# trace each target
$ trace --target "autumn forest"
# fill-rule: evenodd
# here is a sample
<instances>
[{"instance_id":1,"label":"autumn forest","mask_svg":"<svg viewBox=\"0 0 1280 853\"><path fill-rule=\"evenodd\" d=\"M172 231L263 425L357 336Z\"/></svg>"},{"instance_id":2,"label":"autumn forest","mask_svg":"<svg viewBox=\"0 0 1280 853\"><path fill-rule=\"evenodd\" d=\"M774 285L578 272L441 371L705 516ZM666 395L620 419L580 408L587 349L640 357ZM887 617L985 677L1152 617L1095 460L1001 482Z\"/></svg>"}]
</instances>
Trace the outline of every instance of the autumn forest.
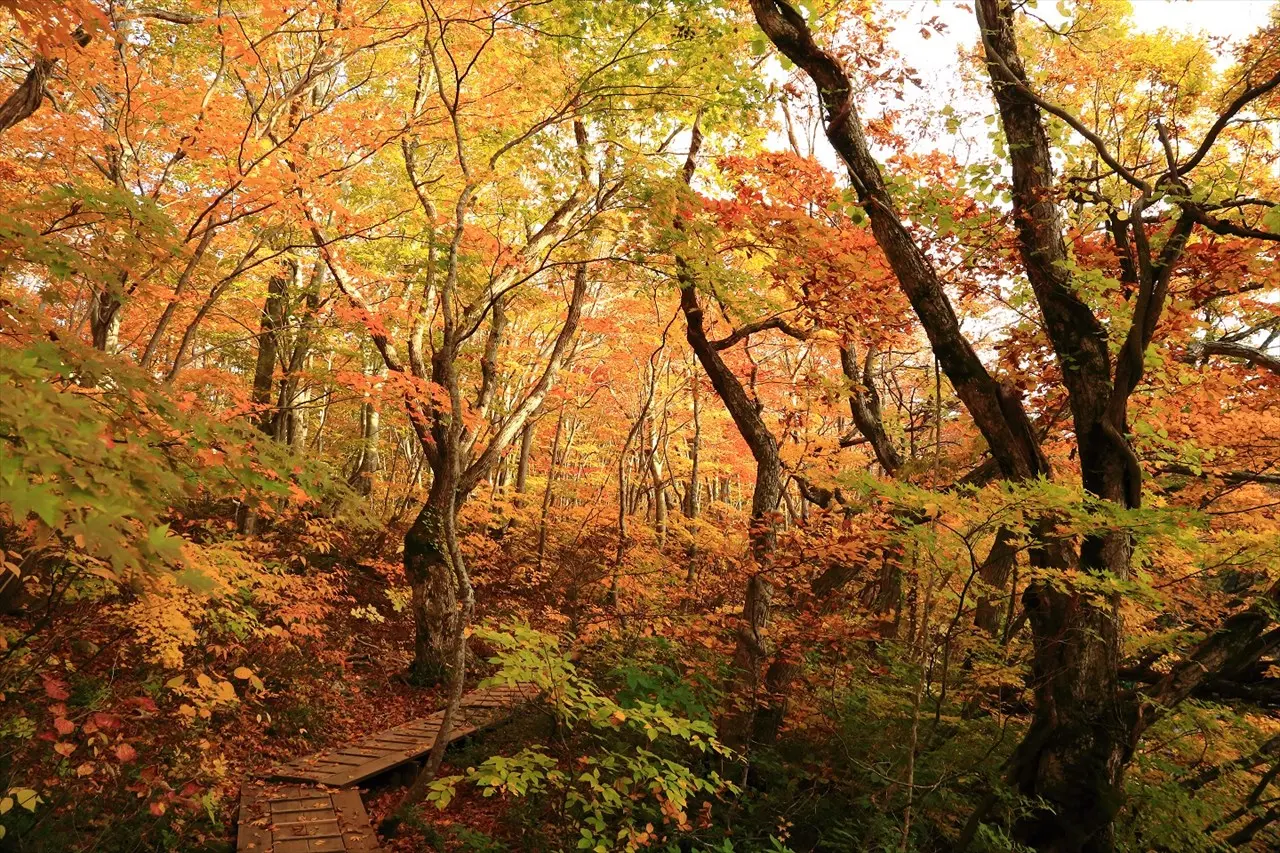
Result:
<instances>
[{"instance_id":1,"label":"autumn forest","mask_svg":"<svg viewBox=\"0 0 1280 853\"><path fill-rule=\"evenodd\" d=\"M0 852L491 851L1215 853L1280 850L1280 152L1280 7L1251 0L164 0L0 0Z\"/></svg>"}]
</instances>

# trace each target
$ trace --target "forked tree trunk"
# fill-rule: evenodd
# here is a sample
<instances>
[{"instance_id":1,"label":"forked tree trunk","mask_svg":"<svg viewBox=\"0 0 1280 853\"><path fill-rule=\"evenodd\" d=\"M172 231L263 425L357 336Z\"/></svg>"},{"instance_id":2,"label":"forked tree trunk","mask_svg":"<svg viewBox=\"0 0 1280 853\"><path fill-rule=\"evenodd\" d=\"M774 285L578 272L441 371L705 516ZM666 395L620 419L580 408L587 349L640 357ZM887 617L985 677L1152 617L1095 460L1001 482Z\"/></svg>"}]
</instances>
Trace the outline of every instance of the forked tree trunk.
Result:
<instances>
[{"instance_id":1,"label":"forked tree trunk","mask_svg":"<svg viewBox=\"0 0 1280 853\"><path fill-rule=\"evenodd\" d=\"M1115 818L1123 799L1123 774L1131 754L1129 709L1119 685L1121 634L1118 594L1091 595L1040 579L1030 584L1023 598L1033 633L1032 683L1036 698L1032 725L1014 755L1010 773L1019 791L1048 805L1025 814L1015 825L1016 839L1040 851L1113 851ZM974 6L986 51L993 92L1009 145L1013 176L1014 215L1022 260L1059 362L1071 366L1062 372L1069 394L1085 491L1117 506L1135 508L1141 504L1141 472L1126 439L1125 406L1142 370L1142 354L1150 340L1143 328L1158 315L1163 296L1145 286L1135 304L1135 318L1116 362L1114 386L1106 330L1074 291L1060 210L1053 199L1053 159L1038 105L1018 88L1026 83L1014 32L1011 6L1004 0L981 0ZM1126 531L1084 537L1077 566L1085 576L1126 580L1130 572L1131 541ZM1178 244L1176 226L1165 249ZM1132 354L1137 368L1125 363Z\"/></svg>"}]
</instances>

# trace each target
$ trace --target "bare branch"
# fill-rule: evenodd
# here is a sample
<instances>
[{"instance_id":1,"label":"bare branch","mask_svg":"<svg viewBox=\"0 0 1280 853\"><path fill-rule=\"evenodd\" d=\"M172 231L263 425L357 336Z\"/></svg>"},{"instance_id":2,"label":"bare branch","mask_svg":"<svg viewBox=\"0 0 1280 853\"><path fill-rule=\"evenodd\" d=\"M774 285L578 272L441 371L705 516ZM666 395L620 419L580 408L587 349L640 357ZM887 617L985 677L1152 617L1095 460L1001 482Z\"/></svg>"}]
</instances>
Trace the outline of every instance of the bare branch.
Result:
<instances>
[{"instance_id":1,"label":"bare branch","mask_svg":"<svg viewBox=\"0 0 1280 853\"><path fill-rule=\"evenodd\" d=\"M758 332L773 329L797 340L808 340L811 336L811 331L793 326L784 318L776 316L767 319L750 323L737 329L730 335L724 338L709 343L715 350L722 350L730 347Z\"/></svg>"},{"instance_id":2,"label":"bare branch","mask_svg":"<svg viewBox=\"0 0 1280 853\"><path fill-rule=\"evenodd\" d=\"M1223 341L1213 341L1201 344L1193 348L1193 357L1201 357L1213 355L1242 360L1255 367L1260 367L1280 376L1280 358L1253 347L1238 343Z\"/></svg>"}]
</instances>

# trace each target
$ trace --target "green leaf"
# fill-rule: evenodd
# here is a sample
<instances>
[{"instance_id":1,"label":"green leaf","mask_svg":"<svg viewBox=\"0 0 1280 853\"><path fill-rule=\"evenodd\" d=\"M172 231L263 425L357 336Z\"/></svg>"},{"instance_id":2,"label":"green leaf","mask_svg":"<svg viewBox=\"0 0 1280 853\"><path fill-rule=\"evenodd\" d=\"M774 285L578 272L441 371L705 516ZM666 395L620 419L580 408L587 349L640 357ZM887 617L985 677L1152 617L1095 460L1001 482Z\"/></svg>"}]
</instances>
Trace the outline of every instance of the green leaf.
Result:
<instances>
[{"instance_id":1,"label":"green leaf","mask_svg":"<svg viewBox=\"0 0 1280 853\"><path fill-rule=\"evenodd\" d=\"M1262 219L1262 224L1265 229L1271 233L1280 234L1280 205L1276 205L1271 207Z\"/></svg>"},{"instance_id":2,"label":"green leaf","mask_svg":"<svg viewBox=\"0 0 1280 853\"><path fill-rule=\"evenodd\" d=\"M177 573L175 580L180 584L195 592L210 593L216 589L217 585L215 581L199 569L188 567Z\"/></svg>"}]
</instances>

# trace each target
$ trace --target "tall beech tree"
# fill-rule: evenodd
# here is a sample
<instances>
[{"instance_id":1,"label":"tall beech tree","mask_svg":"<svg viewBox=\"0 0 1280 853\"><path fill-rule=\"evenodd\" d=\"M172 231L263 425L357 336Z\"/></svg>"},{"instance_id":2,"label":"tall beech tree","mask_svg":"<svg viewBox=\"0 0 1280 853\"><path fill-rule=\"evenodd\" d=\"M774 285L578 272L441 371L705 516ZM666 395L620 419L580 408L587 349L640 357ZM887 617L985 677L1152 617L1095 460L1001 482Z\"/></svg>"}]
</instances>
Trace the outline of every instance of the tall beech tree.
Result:
<instances>
[{"instance_id":1,"label":"tall beech tree","mask_svg":"<svg viewBox=\"0 0 1280 853\"><path fill-rule=\"evenodd\" d=\"M726 742L739 747L747 746L755 716L755 707L765 687L760 678L770 650L766 639L773 589L769 574L776 547L776 517L785 484L777 439L762 417L762 407L750 395L719 353L750 333L740 330L717 342L709 339L698 295L696 274L687 256L676 254L676 276L688 342L755 459L755 479L750 507L750 566L735 643L733 666L747 700L745 709L729 717L725 730ZM682 176L686 188L692 183L702 142L701 127L695 118ZM683 217L678 213L673 224L677 232L687 228Z\"/></svg>"}]
</instances>

